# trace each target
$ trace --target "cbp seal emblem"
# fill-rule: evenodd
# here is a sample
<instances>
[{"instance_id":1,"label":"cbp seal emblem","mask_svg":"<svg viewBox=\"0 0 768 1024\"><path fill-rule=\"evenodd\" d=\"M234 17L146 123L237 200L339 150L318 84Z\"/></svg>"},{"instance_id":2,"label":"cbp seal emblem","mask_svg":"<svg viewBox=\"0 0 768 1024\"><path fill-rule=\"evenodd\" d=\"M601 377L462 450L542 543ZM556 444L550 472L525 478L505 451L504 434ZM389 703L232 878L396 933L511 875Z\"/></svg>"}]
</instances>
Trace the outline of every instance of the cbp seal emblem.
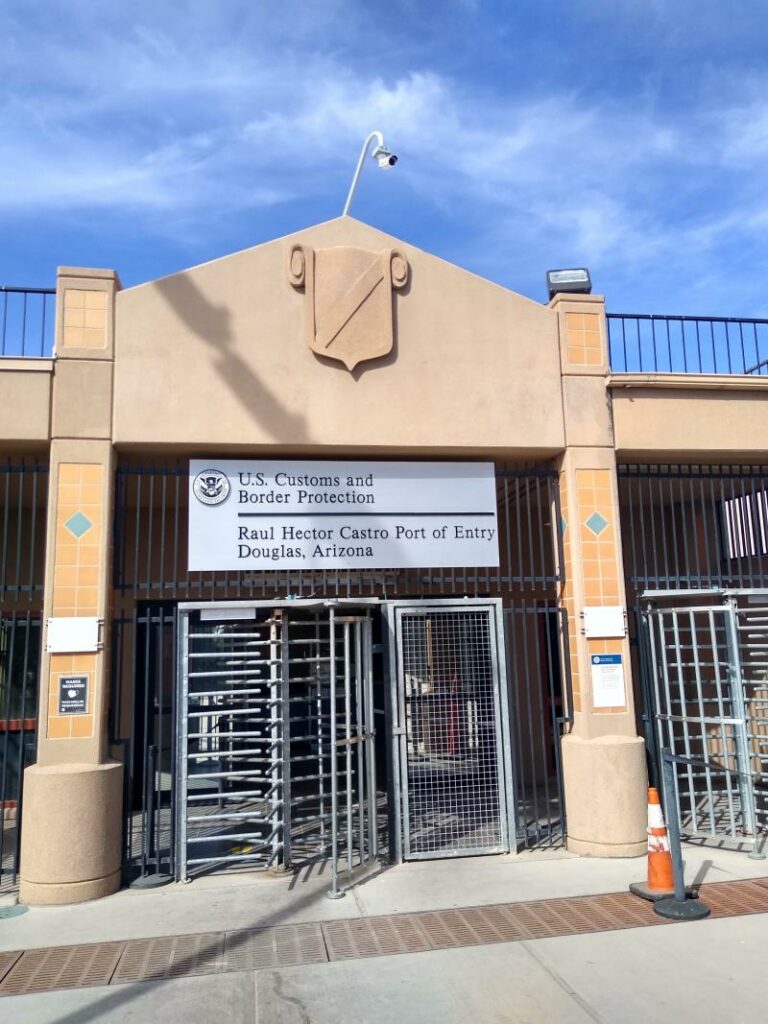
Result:
<instances>
[{"instance_id":1,"label":"cbp seal emblem","mask_svg":"<svg viewBox=\"0 0 768 1024\"><path fill-rule=\"evenodd\" d=\"M231 487L228 477L221 471L211 468L199 472L193 482L193 493L200 502L207 505L218 505L225 502L230 493Z\"/></svg>"}]
</instances>

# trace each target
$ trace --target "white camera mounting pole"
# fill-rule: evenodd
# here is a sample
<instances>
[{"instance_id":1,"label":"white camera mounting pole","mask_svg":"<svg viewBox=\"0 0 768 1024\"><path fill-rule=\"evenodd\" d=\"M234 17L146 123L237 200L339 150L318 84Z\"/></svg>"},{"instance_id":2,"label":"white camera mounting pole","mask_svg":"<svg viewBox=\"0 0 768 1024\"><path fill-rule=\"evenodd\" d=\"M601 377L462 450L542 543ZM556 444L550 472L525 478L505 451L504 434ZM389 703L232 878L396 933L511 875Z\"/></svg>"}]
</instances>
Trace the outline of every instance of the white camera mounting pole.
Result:
<instances>
[{"instance_id":1,"label":"white camera mounting pole","mask_svg":"<svg viewBox=\"0 0 768 1024\"><path fill-rule=\"evenodd\" d=\"M343 215L348 215L362 170L366 154L371 143L375 139L377 144L370 155L378 160L381 167L393 166L397 159L387 149L384 143L383 134L379 131L373 131L365 138L343 211Z\"/></svg>"}]
</instances>

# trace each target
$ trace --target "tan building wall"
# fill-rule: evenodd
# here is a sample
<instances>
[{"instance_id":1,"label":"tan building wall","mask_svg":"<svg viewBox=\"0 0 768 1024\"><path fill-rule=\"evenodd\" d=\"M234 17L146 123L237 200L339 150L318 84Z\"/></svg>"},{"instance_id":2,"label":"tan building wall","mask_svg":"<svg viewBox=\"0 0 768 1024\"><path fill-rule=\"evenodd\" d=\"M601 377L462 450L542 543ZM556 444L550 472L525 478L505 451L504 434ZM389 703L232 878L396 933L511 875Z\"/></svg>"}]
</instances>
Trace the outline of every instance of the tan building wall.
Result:
<instances>
[{"instance_id":1,"label":"tan building wall","mask_svg":"<svg viewBox=\"0 0 768 1024\"><path fill-rule=\"evenodd\" d=\"M5 449L11 450L20 443L24 444L37 443L47 444L50 438L50 412L54 361L50 359L15 359L5 358L0 360L0 444Z\"/></svg>"},{"instance_id":2,"label":"tan building wall","mask_svg":"<svg viewBox=\"0 0 768 1024\"><path fill-rule=\"evenodd\" d=\"M565 581L558 600L567 613L574 728L562 745L571 848L584 853L619 856L641 852L644 842L644 748L636 733L631 676L622 705L606 709L593 706L589 664L594 653L620 653L629 667L627 637L591 640L580 629L584 607L625 604L615 458L763 457L768 415L763 380L624 375L609 379L603 302L599 297L557 297L549 307L530 301L349 218L343 218L123 292L113 271L62 268L59 274L56 359L0 361L0 449L47 447L51 453L45 615L110 617L112 474L118 457L141 457L148 452L338 455L404 454L413 458L441 455L557 461L561 473ZM42 657L39 764L28 771L22 872L25 898L40 902L84 899L110 892L119 882L120 769L106 749L108 652ZM408 270L392 292L394 343L391 352L350 371L307 346L308 296L292 261L298 245L305 252L343 247L396 252ZM75 721L57 714L54 689L59 674L85 672L93 682L87 713ZM510 652L510 669L518 675L541 653L536 638ZM66 523L81 512L92 524L82 538L74 538ZM527 738L523 756L548 744L545 730Z\"/></svg>"},{"instance_id":3,"label":"tan building wall","mask_svg":"<svg viewBox=\"0 0 768 1024\"><path fill-rule=\"evenodd\" d=\"M705 375L649 375L621 374L611 378L610 387L616 450L621 459L639 458L654 461L713 461L734 459L755 460L765 459L768 434L768 377L712 377Z\"/></svg>"},{"instance_id":4,"label":"tan building wall","mask_svg":"<svg viewBox=\"0 0 768 1024\"><path fill-rule=\"evenodd\" d=\"M558 452L564 444L556 320L551 311L351 219L343 218L164 279L124 291L117 296L116 367L114 440L118 445L163 443L178 447L225 451L235 446L269 446L282 450L340 448L369 451L414 448L462 452L497 449L542 455ZM306 247L358 246L372 251L394 246L408 258L408 285L394 293L395 344L391 354L350 371L310 351L305 341L305 296L291 284L286 270L292 247L301 242Z\"/></svg>"}]
</instances>

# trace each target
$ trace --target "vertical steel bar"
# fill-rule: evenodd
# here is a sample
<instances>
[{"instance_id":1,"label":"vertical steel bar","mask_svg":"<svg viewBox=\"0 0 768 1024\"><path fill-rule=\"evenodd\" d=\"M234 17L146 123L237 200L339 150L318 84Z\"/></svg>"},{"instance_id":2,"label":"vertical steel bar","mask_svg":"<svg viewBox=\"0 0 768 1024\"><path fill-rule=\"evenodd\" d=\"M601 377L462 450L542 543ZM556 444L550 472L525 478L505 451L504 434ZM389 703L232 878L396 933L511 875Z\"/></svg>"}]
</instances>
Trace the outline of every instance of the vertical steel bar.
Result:
<instances>
[{"instance_id":1,"label":"vertical steel bar","mask_svg":"<svg viewBox=\"0 0 768 1024\"><path fill-rule=\"evenodd\" d=\"M282 790L283 836L283 866L289 869L292 865L292 760L291 737L291 709L290 688L291 676L290 653L290 631L291 619L287 611L283 617L282 628L281 664L280 668L281 678L280 694L281 698L280 728L282 743L281 755L282 761ZM277 753L273 750L272 757ZM272 827L276 825L273 820Z\"/></svg>"},{"instance_id":2,"label":"vertical steel bar","mask_svg":"<svg viewBox=\"0 0 768 1024\"><path fill-rule=\"evenodd\" d=\"M179 628L179 663L180 691L178 703L178 769L177 834L178 850L176 867L179 879L184 882L188 880L187 848L188 808L188 766L189 750L188 727L189 693L189 612L180 613Z\"/></svg>"},{"instance_id":3,"label":"vertical steel bar","mask_svg":"<svg viewBox=\"0 0 768 1024\"><path fill-rule=\"evenodd\" d=\"M366 742L369 832L369 856L375 859L378 855L378 806L376 764L376 733L374 703L374 691L372 645L372 622L367 617L364 632L364 664L366 703L365 728L368 738Z\"/></svg>"},{"instance_id":4,"label":"vertical steel bar","mask_svg":"<svg viewBox=\"0 0 768 1024\"><path fill-rule=\"evenodd\" d=\"M365 777L364 762L364 748L366 743L363 712L363 703L362 620L358 620L354 625L354 646L355 664L354 679L355 701L355 737L357 749L357 784L356 788L358 804L358 847L359 861L361 865L366 859L365 828L365 816L366 812L364 794Z\"/></svg>"},{"instance_id":5,"label":"vertical steel bar","mask_svg":"<svg viewBox=\"0 0 768 1024\"><path fill-rule=\"evenodd\" d=\"M333 607L329 610L329 648L330 684L330 733L329 737L331 764L331 887L327 895L330 899L337 899L345 894L338 887L338 777L337 754L337 718L336 695L337 688L336 671L336 654L335 611Z\"/></svg>"},{"instance_id":6,"label":"vertical steel bar","mask_svg":"<svg viewBox=\"0 0 768 1024\"><path fill-rule=\"evenodd\" d=\"M699 727L701 750L701 759L709 765L710 755L707 731L707 727L704 721L706 716L703 693L698 637L698 631L696 625L696 614L693 610L689 610L689 629L691 637L691 652L698 709ZM709 807L710 829L713 835L715 831L714 800L711 772L707 767L704 776ZM713 650L713 660L715 655Z\"/></svg>"},{"instance_id":7,"label":"vertical steel bar","mask_svg":"<svg viewBox=\"0 0 768 1024\"><path fill-rule=\"evenodd\" d=\"M737 623L737 606L735 598L730 597L725 600L725 616L729 671L728 679L734 716L740 722L735 731L735 747L742 815L742 828L744 833L753 837L754 848L753 852L757 852L757 832L747 722L747 711L744 695L744 683Z\"/></svg>"},{"instance_id":8,"label":"vertical steel bar","mask_svg":"<svg viewBox=\"0 0 768 1024\"><path fill-rule=\"evenodd\" d=\"M710 647L713 653L713 669L718 715L721 721L720 732L725 770L724 775L728 803L730 832L733 836L736 831L736 817L734 803L733 785L731 780L732 770L730 762L734 755L731 749L731 745L723 719L733 717L731 709L726 710L723 697L723 682L721 670L722 661L717 629L715 625L715 610L709 609L707 614L709 626ZM717 613L721 613L722 609L717 609Z\"/></svg>"},{"instance_id":9,"label":"vertical steel bar","mask_svg":"<svg viewBox=\"0 0 768 1024\"><path fill-rule=\"evenodd\" d=\"M694 825L694 830L699 832L698 819L698 810L696 798L695 781L690 760L692 756L690 741L688 714L688 702L686 696L686 675L680 638L679 619L679 609L673 608L669 613L672 624L674 643L674 660L676 676L679 710L681 721L685 754L688 759L687 768L688 794L691 815ZM674 714L674 708L670 702L670 713Z\"/></svg>"},{"instance_id":10,"label":"vertical steel bar","mask_svg":"<svg viewBox=\"0 0 768 1024\"><path fill-rule=\"evenodd\" d=\"M14 580L18 595L20 596L22 587L21 559L22 549L23 525L25 518L24 512L25 470L25 464L22 459L16 471L17 483L17 518L16 541L16 555Z\"/></svg>"},{"instance_id":11,"label":"vertical steel bar","mask_svg":"<svg viewBox=\"0 0 768 1024\"><path fill-rule=\"evenodd\" d=\"M2 553L0 557L0 594L10 588L7 576L7 564L9 541L9 521L11 504L10 495L12 466L9 458L4 470L5 479L4 494L2 540Z\"/></svg>"},{"instance_id":12,"label":"vertical steel bar","mask_svg":"<svg viewBox=\"0 0 768 1024\"><path fill-rule=\"evenodd\" d=\"M324 854L327 852L326 840L325 785L323 723L323 696L321 668L321 640L320 615L316 613L314 617L315 635L314 651L315 655L314 673L316 692L315 708L316 718L317 763L318 781L319 816L320 847Z\"/></svg>"},{"instance_id":13,"label":"vertical steel bar","mask_svg":"<svg viewBox=\"0 0 768 1024\"><path fill-rule=\"evenodd\" d=\"M4 813L6 794L6 784L11 715L10 710L11 697L14 681L14 657L16 622L15 615L12 614L6 621L0 620L0 644L4 643L5 651L0 645L0 655L5 654L5 670L0 680L4 687L0 691L0 696L3 700L2 722L4 726L2 741L2 758L0 758L0 816ZM4 822L0 822L0 878L2 873L4 838L5 831ZM4 668L0 661L0 669Z\"/></svg>"},{"instance_id":14,"label":"vertical steel bar","mask_svg":"<svg viewBox=\"0 0 768 1024\"><path fill-rule=\"evenodd\" d=\"M149 606L145 606L144 613L143 678L142 751L143 776L142 781L142 809L141 813L142 827L142 838L141 873L144 877L147 873L147 842L150 819L150 811L147 800L148 786L148 777L151 767L149 762L151 745L149 720L151 688L150 638L151 630L150 622L151 611Z\"/></svg>"},{"instance_id":15,"label":"vertical steel bar","mask_svg":"<svg viewBox=\"0 0 768 1024\"><path fill-rule=\"evenodd\" d=\"M662 753L662 774L664 794L664 809L669 836L670 848L672 855L675 901L685 902L684 871L681 846L680 825L677 806L674 798L676 773L671 758L671 751L665 749Z\"/></svg>"},{"instance_id":16,"label":"vertical steel bar","mask_svg":"<svg viewBox=\"0 0 768 1024\"><path fill-rule=\"evenodd\" d=\"M28 584L28 595L31 602L35 589L36 580L35 575L35 565L37 522L37 503L38 481L40 467L36 464L32 475L31 486L31 502L29 522L29 550L28 563L29 567Z\"/></svg>"},{"instance_id":17,"label":"vertical steel bar","mask_svg":"<svg viewBox=\"0 0 768 1024\"><path fill-rule=\"evenodd\" d=\"M289 710L283 701L282 680L283 674L282 667L283 651L288 645L288 631L285 620L273 611L268 612L269 658L270 785L270 797L271 863L277 863L284 848L285 837L290 828L290 810L286 805L283 785L286 759L286 751L282 739L282 729Z\"/></svg>"},{"instance_id":18,"label":"vertical steel bar","mask_svg":"<svg viewBox=\"0 0 768 1024\"><path fill-rule=\"evenodd\" d=\"M134 597L138 600L139 581L139 559L141 528L141 506L142 476L140 468L136 477L136 502L134 532L134 556L133 579L132 581Z\"/></svg>"},{"instance_id":19,"label":"vertical steel bar","mask_svg":"<svg viewBox=\"0 0 768 1024\"><path fill-rule=\"evenodd\" d=\"M343 633L344 653L344 706L345 772L346 806L346 823L347 867L351 872L353 865L353 801L352 756L351 683L351 671L350 621L345 620Z\"/></svg>"}]
</instances>

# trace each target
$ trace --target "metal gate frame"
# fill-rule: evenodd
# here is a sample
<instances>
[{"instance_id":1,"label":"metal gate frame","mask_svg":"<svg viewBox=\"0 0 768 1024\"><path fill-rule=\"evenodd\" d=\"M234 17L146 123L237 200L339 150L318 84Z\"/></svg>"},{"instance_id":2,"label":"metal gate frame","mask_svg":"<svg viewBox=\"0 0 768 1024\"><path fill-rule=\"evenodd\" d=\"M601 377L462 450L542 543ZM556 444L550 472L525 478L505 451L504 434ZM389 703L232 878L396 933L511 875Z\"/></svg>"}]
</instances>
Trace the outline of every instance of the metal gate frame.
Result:
<instances>
[{"instance_id":1,"label":"metal gate frame","mask_svg":"<svg viewBox=\"0 0 768 1024\"><path fill-rule=\"evenodd\" d=\"M393 600L383 605L383 620L388 632L388 672L389 678L391 791L393 796L390 818L390 847L395 861L444 859L511 851L516 830L515 788L512 767L512 732L509 711L509 682L507 678L503 610L503 601L499 598L463 598L459 599ZM431 609L464 611L488 611L491 623L491 635L495 642L492 649L497 773L499 784L499 819L502 850L462 849L437 853L411 852L407 833L408 813L407 743L401 632L401 617L403 613L427 615Z\"/></svg>"},{"instance_id":2,"label":"metal gate frame","mask_svg":"<svg viewBox=\"0 0 768 1024\"><path fill-rule=\"evenodd\" d=\"M370 629L361 632L368 638L368 655L356 650L355 678L360 700L354 720L350 713L350 626L363 618L343 614L344 609L383 607L379 598L352 598L182 602L178 603L177 656L177 759L175 789L176 874L179 879L187 881L187 770L189 678L189 615L194 612L245 612L256 609L328 609L329 641L333 648L337 628L341 628L345 667L341 679L337 678L335 658L331 658L330 675L332 749L343 749L348 781L351 777L352 749L357 746L358 769L365 763L366 785L374 784L374 792L367 797L367 815L363 809L362 788L359 797L359 818L358 853L361 864L377 856L374 740ZM290 806L290 714L285 711L274 727L281 730L280 784L283 808L279 818L279 839L272 843L273 851L267 863L271 865L280 860L285 867L291 867L291 819L285 808ZM338 789L338 757L331 758L331 889L328 895L334 898L344 895L337 884L341 813ZM350 781L346 791L346 857L348 870L352 870L353 825L351 818L352 795ZM288 708L289 674L283 668L278 681L281 706ZM335 703L339 684L344 687L345 714L340 725ZM244 857L211 858L211 863L249 859ZM232 622L240 621L235 613L227 617ZM337 738L341 729L344 738ZM288 658L283 649L283 661Z\"/></svg>"},{"instance_id":3,"label":"metal gate frame","mask_svg":"<svg viewBox=\"0 0 768 1024\"><path fill-rule=\"evenodd\" d=\"M721 841L723 837L752 844L751 856L761 858L761 832L768 830L768 809L760 804L760 789L765 790L763 767L768 765L768 698L750 695L749 687L768 689L768 589L705 589L689 590L644 591L642 598L649 678L644 688L644 697L651 705L653 743L648 743L659 774L665 748L685 770L686 781L675 775L675 792L679 818L684 821L683 790L687 795L693 834ZM712 776L722 776L728 817L724 828L716 820L715 808L718 802ZM696 617L705 616L705 643L700 645ZM699 817L709 817L709 828L699 828ZM755 700L765 707L761 715L754 713ZM749 668L762 672L760 680L750 676ZM710 707L715 704L719 715Z\"/></svg>"}]
</instances>

